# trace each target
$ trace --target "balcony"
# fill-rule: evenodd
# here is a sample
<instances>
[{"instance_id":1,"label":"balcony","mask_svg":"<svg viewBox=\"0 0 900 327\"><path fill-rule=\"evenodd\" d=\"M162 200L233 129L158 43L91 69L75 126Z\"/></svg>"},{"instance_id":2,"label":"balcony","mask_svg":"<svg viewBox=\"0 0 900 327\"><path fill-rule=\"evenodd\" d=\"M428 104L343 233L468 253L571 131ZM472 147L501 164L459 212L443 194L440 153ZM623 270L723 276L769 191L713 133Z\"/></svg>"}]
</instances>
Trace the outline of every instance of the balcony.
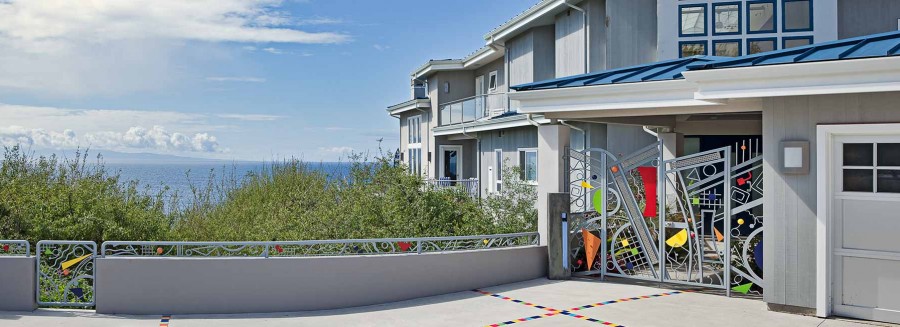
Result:
<instances>
[{"instance_id":1,"label":"balcony","mask_svg":"<svg viewBox=\"0 0 900 327\"><path fill-rule=\"evenodd\" d=\"M446 126L472 122L484 118L494 117L510 111L510 109L507 93L491 93L462 99L445 103L440 105L440 117L439 126Z\"/></svg>"},{"instance_id":2,"label":"balcony","mask_svg":"<svg viewBox=\"0 0 900 327\"><path fill-rule=\"evenodd\" d=\"M430 179L425 181L427 186L435 190L459 188L467 193L471 198L478 198L480 193L479 190L479 180L476 178L457 180L452 180L445 178L438 179Z\"/></svg>"}]
</instances>

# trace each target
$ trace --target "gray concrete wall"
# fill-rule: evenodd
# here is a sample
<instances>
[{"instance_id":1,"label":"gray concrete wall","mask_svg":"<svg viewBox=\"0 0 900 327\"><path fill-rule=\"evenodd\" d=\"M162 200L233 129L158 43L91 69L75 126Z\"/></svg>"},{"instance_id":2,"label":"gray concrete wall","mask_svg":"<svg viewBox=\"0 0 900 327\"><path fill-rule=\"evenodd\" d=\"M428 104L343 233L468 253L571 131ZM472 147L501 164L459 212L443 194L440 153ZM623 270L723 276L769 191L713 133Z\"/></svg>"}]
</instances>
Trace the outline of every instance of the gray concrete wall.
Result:
<instances>
[{"instance_id":1,"label":"gray concrete wall","mask_svg":"<svg viewBox=\"0 0 900 327\"><path fill-rule=\"evenodd\" d=\"M547 247L529 247L436 254L341 257L276 258L97 258L97 313L138 314L246 313L251 312L281 312L332 309L377 304L443 294L544 277L547 271Z\"/></svg>"},{"instance_id":2,"label":"gray concrete wall","mask_svg":"<svg viewBox=\"0 0 900 327\"><path fill-rule=\"evenodd\" d=\"M764 187L766 195L764 199L764 231L765 235L764 250L764 274L768 285L764 293L764 300L770 303L810 308L815 308L816 278L816 200L817 193L816 172L816 125L821 124L879 123L900 122L900 111L896 108L900 99L900 92L886 93L871 93L847 95L830 95L772 98L764 100L763 120L764 176ZM789 140L810 140L811 171L805 175L785 175L779 172L779 142Z\"/></svg>"},{"instance_id":3,"label":"gray concrete wall","mask_svg":"<svg viewBox=\"0 0 900 327\"><path fill-rule=\"evenodd\" d=\"M839 38L847 38L885 32L894 31L898 30L898 19L900 19L900 1L894 0L838 0L838 34Z\"/></svg>"},{"instance_id":4,"label":"gray concrete wall","mask_svg":"<svg viewBox=\"0 0 900 327\"><path fill-rule=\"evenodd\" d=\"M36 308L35 289L35 257L0 257L0 283L0 311L31 311Z\"/></svg>"}]
</instances>

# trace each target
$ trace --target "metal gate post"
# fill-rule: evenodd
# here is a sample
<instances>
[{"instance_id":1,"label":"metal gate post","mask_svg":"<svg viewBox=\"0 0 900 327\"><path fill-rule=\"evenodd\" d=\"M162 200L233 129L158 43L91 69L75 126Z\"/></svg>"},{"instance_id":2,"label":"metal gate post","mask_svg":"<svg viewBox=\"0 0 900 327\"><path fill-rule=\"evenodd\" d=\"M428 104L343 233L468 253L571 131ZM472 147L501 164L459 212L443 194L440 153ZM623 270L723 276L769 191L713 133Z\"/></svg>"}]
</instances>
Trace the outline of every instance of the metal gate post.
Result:
<instances>
[{"instance_id":1,"label":"metal gate post","mask_svg":"<svg viewBox=\"0 0 900 327\"><path fill-rule=\"evenodd\" d=\"M724 210L725 248L724 269L726 296L730 297L731 295L731 242L732 235L731 224L732 217L731 208L731 185L732 163L731 150L730 145L725 154L723 192Z\"/></svg>"},{"instance_id":2,"label":"metal gate post","mask_svg":"<svg viewBox=\"0 0 900 327\"><path fill-rule=\"evenodd\" d=\"M600 211L601 219L601 226L600 230L601 234L601 280L605 280L607 267L608 255L607 250L608 252L607 244L608 240L607 219L608 212L607 209L608 197L610 193L608 191L607 172L607 155L601 153L600 156L601 167L598 173L601 185L599 191L602 192L602 198Z\"/></svg>"},{"instance_id":3,"label":"metal gate post","mask_svg":"<svg viewBox=\"0 0 900 327\"><path fill-rule=\"evenodd\" d=\"M665 254L666 250L665 245L665 228L666 206L666 182L667 180L666 167L664 155L664 141L659 137L658 147L659 145L658 184L658 223L658 255L659 269L660 273L659 278L660 282L664 282L666 274L665 269Z\"/></svg>"}]
</instances>

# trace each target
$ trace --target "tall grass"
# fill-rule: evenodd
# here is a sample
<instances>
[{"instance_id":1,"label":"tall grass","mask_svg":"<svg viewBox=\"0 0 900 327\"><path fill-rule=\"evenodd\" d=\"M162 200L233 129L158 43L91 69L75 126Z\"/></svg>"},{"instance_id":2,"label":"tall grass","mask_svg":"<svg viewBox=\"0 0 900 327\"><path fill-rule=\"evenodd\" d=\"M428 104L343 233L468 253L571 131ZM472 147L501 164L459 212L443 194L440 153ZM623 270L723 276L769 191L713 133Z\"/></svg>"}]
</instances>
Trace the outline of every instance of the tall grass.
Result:
<instances>
[{"instance_id":1,"label":"tall grass","mask_svg":"<svg viewBox=\"0 0 900 327\"><path fill-rule=\"evenodd\" d=\"M140 181L122 181L118 172L106 170L100 157L92 159L85 151L66 159L30 155L18 147L5 148L0 170L0 239L63 239L103 241L112 240L261 241L471 235L531 231L535 230L536 214L533 205L535 196L533 187L504 187L505 192L483 200L470 198L463 189L433 190L425 187L421 177L409 174L406 168L383 158L368 159L356 156L351 158L349 172L326 172L299 160L270 163L265 170L241 176L223 170L218 176L211 172L206 184L193 186L190 194L176 194L167 188L155 192L139 186ZM517 175L511 170L505 180L514 180Z\"/></svg>"}]
</instances>

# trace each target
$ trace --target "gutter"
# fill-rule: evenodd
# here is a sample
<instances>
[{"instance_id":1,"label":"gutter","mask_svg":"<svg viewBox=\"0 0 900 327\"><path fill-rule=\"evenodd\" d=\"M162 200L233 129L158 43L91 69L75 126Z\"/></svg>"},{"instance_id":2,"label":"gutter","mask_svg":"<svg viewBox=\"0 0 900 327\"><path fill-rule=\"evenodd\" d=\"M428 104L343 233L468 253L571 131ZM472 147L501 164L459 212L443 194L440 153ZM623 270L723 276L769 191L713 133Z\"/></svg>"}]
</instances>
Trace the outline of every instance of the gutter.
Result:
<instances>
[{"instance_id":1,"label":"gutter","mask_svg":"<svg viewBox=\"0 0 900 327\"><path fill-rule=\"evenodd\" d=\"M526 120L533 125L537 127L540 127L542 124L532 119L532 114L526 114Z\"/></svg>"},{"instance_id":2,"label":"gutter","mask_svg":"<svg viewBox=\"0 0 900 327\"><path fill-rule=\"evenodd\" d=\"M589 53L590 28L589 24L588 15L584 9L569 3L568 0L563 0L564 4L571 8L581 12L583 17L584 43L584 72L585 74L589 73L589 66L590 68L589 59Z\"/></svg>"}]
</instances>

